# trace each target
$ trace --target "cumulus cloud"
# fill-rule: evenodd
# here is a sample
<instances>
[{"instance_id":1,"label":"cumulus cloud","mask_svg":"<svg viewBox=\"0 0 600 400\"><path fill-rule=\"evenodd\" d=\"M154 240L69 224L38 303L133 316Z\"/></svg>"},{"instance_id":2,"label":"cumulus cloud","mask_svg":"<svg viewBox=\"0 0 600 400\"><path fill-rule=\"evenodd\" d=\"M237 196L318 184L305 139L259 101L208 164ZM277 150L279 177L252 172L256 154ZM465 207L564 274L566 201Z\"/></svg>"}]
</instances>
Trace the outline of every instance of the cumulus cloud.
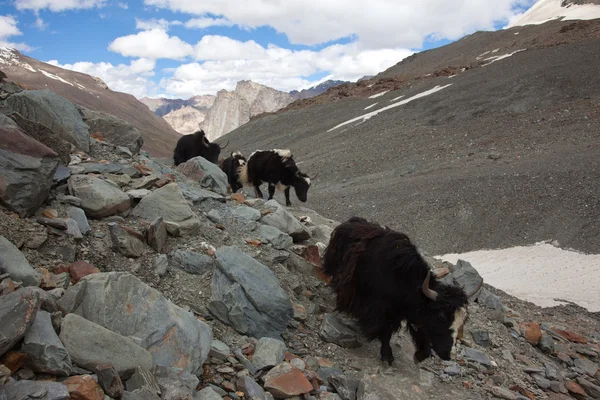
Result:
<instances>
[{"instance_id":1,"label":"cumulus cloud","mask_svg":"<svg viewBox=\"0 0 600 400\"><path fill-rule=\"evenodd\" d=\"M353 1L351 7L347 0L290 0L275 2L271 0L245 0L243 8L238 0L200 1L194 0L143 0L146 5L203 17L208 15L219 16L234 24L254 28L262 26L269 26L286 35L292 43L311 45L323 43L355 35L364 47L374 49L393 47L417 48L422 46L424 38L432 34L452 40L477 30L492 29L497 21L508 21L514 14L518 13L517 8L533 4L535 0L423 0L419 1L407 0L385 0Z\"/></svg>"},{"instance_id":2,"label":"cumulus cloud","mask_svg":"<svg viewBox=\"0 0 600 400\"><path fill-rule=\"evenodd\" d=\"M169 21L163 18L159 19L151 19L147 20L141 19L136 18L136 29L141 30L149 30L158 29L166 31L170 26L183 25L183 23L177 20L173 21Z\"/></svg>"},{"instance_id":3,"label":"cumulus cloud","mask_svg":"<svg viewBox=\"0 0 600 400\"><path fill-rule=\"evenodd\" d=\"M47 63L59 67L95 76L101 78L112 90L129 93L139 98L152 93L156 88L154 83L150 78L154 76L154 69L156 65L154 60L146 59L142 59L132 60L129 65L123 64L114 65L110 63L102 62L98 63L86 62L79 62L72 64L61 64L56 60L47 61Z\"/></svg>"},{"instance_id":4,"label":"cumulus cloud","mask_svg":"<svg viewBox=\"0 0 600 400\"><path fill-rule=\"evenodd\" d=\"M203 18L194 18L189 20L185 22L185 27L191 29L203 29L214 26L233 26L234 24L230 21L224 18L215 18L205 17Z\"/></svg>"},{"instance_id":5,"label":"cumulus cloud","mask_svg":"<svg viewBox=\"0 0 600 400\"><path fill-rule=\"evenodd\" d=\"M15 7L19 10L32 10L37 11L45 9L55 12L77 9L88 9L96 7L100 7L105 4L106 0L14 0Z\"/></svg>"},{"instance_id":6,"label":"cumulus cloud","mask_svg":"<svg viewBox=\"0 0 600 400\"><path fill-rule=\"evenodd\" d=\"M22 35L22 33L17 26L18 22L13 16L7 15L0 15L0 47L8 47L23 51L28 51L32 48L24 43L19 43L11 42L9 39L14 36L18 36Z\"/></svg>"},{"instance_id":7,"label":"cumulus cloud","mask_svg":"<svg viewBox=\"0 0 600 400\"><path fill-rule=\"evenodd\" d=\"M117 38L109 46L109 50L116 52L124 56L131 57L136 57L152 59L166 58L180 60L192 54L194 47L175 36L169 36L166 31L162 29L155 28L150 30L145 30L136 34L129 35Z\"/></svg>"}]
</instances>

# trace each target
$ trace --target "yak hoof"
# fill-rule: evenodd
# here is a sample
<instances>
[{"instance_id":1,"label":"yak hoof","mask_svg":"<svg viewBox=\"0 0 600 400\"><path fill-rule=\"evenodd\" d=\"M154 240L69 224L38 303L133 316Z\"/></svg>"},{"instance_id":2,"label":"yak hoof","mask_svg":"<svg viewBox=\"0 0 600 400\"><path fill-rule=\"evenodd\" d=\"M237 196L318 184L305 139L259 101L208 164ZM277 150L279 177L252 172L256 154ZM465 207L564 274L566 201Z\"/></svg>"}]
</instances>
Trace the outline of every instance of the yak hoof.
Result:
<instances>
[{"instance_id":1,"label":"yak hoof","mask_svg":"<svg viewBox=\"0 0 600 400\"><path fill-rule=\"evenodd\" d=\"M290 202L286 202L286 206L289 207L293 206L292 205L292 203Z\"/></svg>"},{"instance_id":2,"label":"yak hoof","mask_svg":"<svg viewBox=\"0 0 600 400\"><path fill-rule=\"evenodd\" d=\"M384 356L381 357L381 361L385 363L386 361L390 367L393 365L395 359L394 358L392 354Z\"/></svg>"},{"instance_id":3,"label":"yak hoof","mask_svg":"<svg viewBox=\"0 0 600 400\"><path fill-rule=\"evenodd\" d=\"M416 351L413 357L414 364L418 364L426 359L431 356L431 353L429 352L424 352Z\"/></svg>"}]
</instances>

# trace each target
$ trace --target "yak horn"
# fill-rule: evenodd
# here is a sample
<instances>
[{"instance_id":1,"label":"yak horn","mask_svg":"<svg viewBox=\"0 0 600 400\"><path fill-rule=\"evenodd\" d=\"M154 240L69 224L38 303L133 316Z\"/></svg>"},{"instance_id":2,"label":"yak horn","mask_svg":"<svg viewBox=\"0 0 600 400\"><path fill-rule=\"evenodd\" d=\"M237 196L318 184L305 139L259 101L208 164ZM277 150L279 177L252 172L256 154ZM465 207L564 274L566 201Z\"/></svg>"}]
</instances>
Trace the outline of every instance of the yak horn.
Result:
<instances>
[{"instance_id":1,"label":"yak horn","mask_svg":"<svg viewBox=\"0 0 600 400\"><path fill-rule=\"evenodd\" d=\"M431 270L429 270L425 279L422 286L422 290L424 295L428 298L434 301L436 301L438 294L437 292L429 288L430 279L431 275Z\"/></svg>"},{"instance_id":2,"label":"yak horn","mask_svg":"<svg viewBox=\"0 0 600 400\"><path fill-rule=\"evenodd\" d=\"M321 171L317 172L314 176L310 177L311 180L317 180L315 179L319 176L320 172Z\"/></svg>"},{"instance_id":3,"label":"yak horn","mask_svg":"<svg viewBox=\"0 0 600 400\"><path fill-rule=\"evenodd\" d=\"M225 149L229 144L230 140L229 139L225 145L221 147L221 150Z\"/></svg>"},{"instance_id":4,"label":"yak horn","mask_svg":"<svg viewBox=\"0 0 600 400\"><path fill-rule=\"evenodd\" d=\"M203 146L205 147L209 147L209 143L205 136L203 136L202 141Z\"/></svg>"}]
</instances>

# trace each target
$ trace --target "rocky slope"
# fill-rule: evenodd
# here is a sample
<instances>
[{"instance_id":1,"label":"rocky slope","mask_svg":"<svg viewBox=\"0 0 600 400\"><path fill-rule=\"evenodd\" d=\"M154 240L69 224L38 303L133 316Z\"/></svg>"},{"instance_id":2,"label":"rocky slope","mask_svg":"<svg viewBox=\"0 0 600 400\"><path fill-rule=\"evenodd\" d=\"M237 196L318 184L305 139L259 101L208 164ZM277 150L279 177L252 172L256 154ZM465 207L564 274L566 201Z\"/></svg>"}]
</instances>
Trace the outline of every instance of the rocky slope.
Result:
<instances>
[{"instance_id":1,"label":"rocky slope","mask_svg":"<svg viewBox=\"0 0 600 400\"><path fill-rule=\"evenodd\" d=\"M290 95L251 81L239 81L234 91L229 91L223 90L218 92L214 104L209 110L204 121L201 125L211 141L216 139L236 128L246 123L254 116L267 112L272 112L288 105L292 100Z\"/></svg>"},{"instance_id":2,"label":"rocky slope","mask_svg":"<svg viewBox=\"0 0 600 400\"><path fill-rule=\"evenodd\" d=\"M338 86L342 84L347 83L346 81L336 80L328 80L307 89L303 89L299 91L297 90L291 91L290 94L294 100L310 98L321 94L333 87Z\"/></svg>"},{"instance_id":3,"label":"rocky slope","mask_svg":"<svg viewBox=\"0 0 600 400\"><path fill-rule=\"evenodd\" d=\"M23 88L32 89L48 89L78 105L93 110L108 113L118 117L132 125L140 131L145 140L145 149L158 156L170 156L179 136L164 120L158 117L151 112L133 96L128 94L112 91L100 79L84 74L50 65L26 56L13 49L1 48L0 53L0 69L6 74L9 79L19 83Z\"/></svg>"},{"instance_id":4,"label":"rocky slope","mask_svg":"<svg viewBox=\"0 0 600 400\"><path fill-rule=\"evenodd\" d=\"M312 99L312 106L297 108L292 104L288 110L256 119L227 135L232 147L248 154L258 148L290 148L303 169L310 174L321 173L308 194L311 207L338 220L357 215L383 221L415 238L431 254L460 253L472 250L503 248L555 239L561 247L600 254L600 204L596 194L600 189L600 162L597 156L600 139L599 92L600 20L557 22L474 34L448 46L417 54L371 80L355 85L342 85Z\"/></svg>"},{"instance_id":5,"label":"rocky slope","mask_svg":"<svg viewBox=\"0 0 600 400\"><path fill-rule=\"evenodd\" d=\"M378 343L365 343L350 320L333 312L334 298L320 270L321 256L337 223L303 207L285 208L276 201L246 199L240 194L227 196L226 177L217 167L198 156L175 169L136 149L134 136L120 147L100 137L67 137L59 127L78 124L75 114L48 114L46 123L56 130L57 141L36 142L41 124L12 113L0 118L0 164L10 180L0 191L1 204L21 215L0 207L0 357L0 398L13 399L214 399L401 399L575 399L599 397L600 323L597 317L571 305L542 310L485 286L471 300L470 315L456 361L429 360L416 367L412 362L413 347L403 331L394 336L395 368L383 368L378 361ZM460 261L455 265L429 260L436 275L448 283L464 286L480 284L481 278L470 264ZM60 156L65 150L58 139L69 141L66 164ZM23 199L39 199L36 204L22 204ZM115 116L95 116L112 122ZM61 98L48 92L54 103ZM4 95L12 86L3 84ZM60 109L68 112L67 102Z\"/></svg>"}]
</instances>

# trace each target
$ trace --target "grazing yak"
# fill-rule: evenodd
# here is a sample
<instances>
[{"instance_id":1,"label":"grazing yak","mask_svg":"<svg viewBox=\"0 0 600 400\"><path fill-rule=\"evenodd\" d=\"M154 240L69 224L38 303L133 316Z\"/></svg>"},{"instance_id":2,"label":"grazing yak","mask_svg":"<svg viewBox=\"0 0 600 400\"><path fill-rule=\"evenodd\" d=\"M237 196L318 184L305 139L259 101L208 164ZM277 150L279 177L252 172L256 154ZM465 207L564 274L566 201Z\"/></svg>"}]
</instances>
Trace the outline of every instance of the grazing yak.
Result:
<instances>
[{"instance_id":1,"label":"grazing yak","mask_svg":"<svg viewBox=\"0 0 600 400\"><path fill-rule=\"evenodd\" d=\"M276 188L284 191L286 200L286 206L291 206L290 195L290 188L293 186L297 197L301 202L306 202L308 190L311 185L311 178L306 174L301 172L297 166L290 150L273 149L275 150L259 150L252 153L248 159L246 165L239 168L240 182L244 185L253 186L257 197L261 199L263 195L259 188L262 183L268 183L269 196L269 200L273 198Z\"/></svg>"},{"instance_id":2,"label":"grazing yak","mask_svg":"<svg viewBox=\"0 0 600 400\"><path fill-rule=\"evenodd\" d=\"M244 166L247 161L241 152L237 151L233 151L228 158L219 160L219 167L224 171L227 176L230 187L233 193L237 192L243 185L239 182L239 168Z\"/></svg>"},{"instance_id":3,"label":"grazing yak","mask_svg":"<svg viewBox=\"0 0 600 400\"><path fill-rule=\"evenodd\" d=\"M381 360L392 364L394 360L390 342L393 333L398 330L404 320L416 347L414 358L415 364L429 357L433 349L440 358L448 360L454 356L456 341L467 317L466 305L470 296L460 287L445 285L432 276L429 266L406 235L358 217L353 217L335 228L324 256L323 271L332 278L331 285L337 296L336 309L357 318L360 327L368 340L380 339L381 343Z\"/></svg>"},{"instance_id":4,"label":"grazing yak","mask_svg":"<svg viewBox=\"0 0 600 400\"><path fill-rule=\"evenodd\" d=\"M175 166L185 162L195 157L200 156L217 165L220 151L226 147L229 142L222 148L216 143L212 143L207 140L205 132L201 130L191 134L182 136L178 141L175 148L173 158Z\"/></svg>"}]
</instances>

